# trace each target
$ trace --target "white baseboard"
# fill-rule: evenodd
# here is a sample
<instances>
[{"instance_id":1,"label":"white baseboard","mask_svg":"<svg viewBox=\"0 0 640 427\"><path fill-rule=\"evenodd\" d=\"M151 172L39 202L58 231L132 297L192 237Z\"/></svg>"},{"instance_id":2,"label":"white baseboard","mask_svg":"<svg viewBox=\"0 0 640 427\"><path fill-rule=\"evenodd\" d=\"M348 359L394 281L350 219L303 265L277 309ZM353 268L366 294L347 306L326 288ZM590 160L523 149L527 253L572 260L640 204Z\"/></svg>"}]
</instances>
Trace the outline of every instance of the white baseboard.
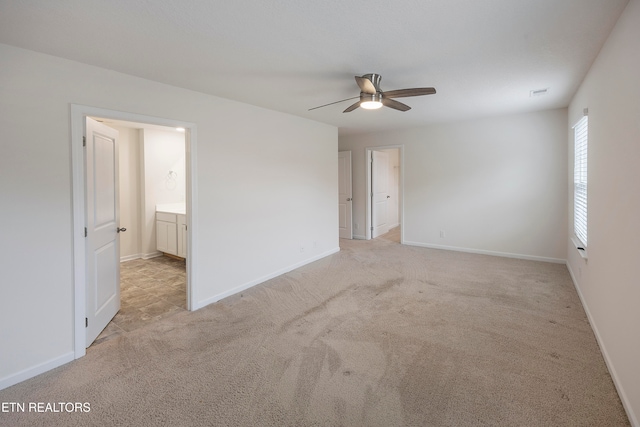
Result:
<instances>
[{"instance_id":1,"label":"white baseboard","mask_svg":"<svg viewBox=\"0 0 640 427\"><path fill-rule=\"evenodd\" d=\"M163 256L163 253L158 251L157 251L155 252L154 252L146 254L142 254L141 258L147 260L145 259L150 259Z\"/></svg>"},{"instance_id":2,"label":"white baseboard","mask_svg":"<svg viewBox=\"0 0 640 427\"><path fill-rule=\"evenodd\" d=\"M279 270L272 273L238 286L209 298L196 302L192 308L193 311L243 291L254 286L281 275L336 253L340 251L340 247L338 247L318 255Z\"/></svg>"},{"instance_id":3,"label":"white baseboard","mask_svg":"<svg viewBox=\"0 0 640 427\"><path fill-rule=\"evenodd\" d=\"M569 263L567 261L566 265L584 310L587 316L590 325L593 331L602 354L614 384L630 422L633 427L640 427L640 424L638 418L634 412L631 404L622 386L617 373L610 358L600 334L591 314L588 306Z\"/></svg>"},{"instance_id":4,"label":"white baseboard","mask_svg":"<svg viewBox=\"0 0 640 427\"><path fill-rule=\"evenodd\" d=\"M561 259L520 254L475 249L440 245L431 244L427 244L419 242L413 242L404 240L403 244L410 246L424 247L426 248L446 250L478 254L503 257L536 261L548 262L562 264L566 264L566 259Z\"/></svg>"},{"instance_id":5,"label":"white baseboard","mask_svg":"<svg viewBox=\"0 0 640 427\"><path fill-rule=\"evenodd\" d=\"M58 357L23 370L0 379L0 390L2 390L16 384L31 378L70 362L74 360L74 352L70 352Z\"/></svg>"},{"instance_id":6,"label":"white baseboard","mask_svg":"<svg viewBox=\"0 0 640 427\"><path fill-rule=\"evenodd\" d=\"M145 260L163 256L162 252L157 251L157 252L150 253L146 254L135 254L121 257L120 260L121 263L138 259L143 259Z\"/></svg>"},{"instance_id":7,"label":"white baseboard","mask_svg":"<svg viewBox=\"0 0 640 427\"><path fill-rule=\"evenodd\" d=\"M120 261L121 263L138 259L142 258L144 256L141 254L134 254L132 255L122 256L120 257Z\"/></svg>"}]
</instances>

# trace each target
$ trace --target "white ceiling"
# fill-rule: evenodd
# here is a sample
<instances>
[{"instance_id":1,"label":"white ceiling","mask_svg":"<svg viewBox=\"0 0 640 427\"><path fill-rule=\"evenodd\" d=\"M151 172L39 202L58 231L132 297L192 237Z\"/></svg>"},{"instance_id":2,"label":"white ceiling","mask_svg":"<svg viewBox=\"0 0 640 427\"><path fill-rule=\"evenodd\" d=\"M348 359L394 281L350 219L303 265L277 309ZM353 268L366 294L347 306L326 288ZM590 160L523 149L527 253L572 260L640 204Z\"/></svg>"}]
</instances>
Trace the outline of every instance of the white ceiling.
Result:
<instances>
[{"instance_id":1,"label":"white ceiling","mask_svg":"<svg viewBox=\"0 0 640 427\"><path fill-rule=\"evenodd\" d=\"M182 87L316 120L338 126L341 134L421 126L430 123L564 107L568 103L629 0L211 0L0 0L0 42ZM438 94L400 100L413 107L408 113L387 109L341 113L354 100L308 112L310 108L360 94L353 77L367 73L382 74L382 90L434 86ZM548 88L547 96L529 97L529 91Z\"/></svg>"}]
</instances>

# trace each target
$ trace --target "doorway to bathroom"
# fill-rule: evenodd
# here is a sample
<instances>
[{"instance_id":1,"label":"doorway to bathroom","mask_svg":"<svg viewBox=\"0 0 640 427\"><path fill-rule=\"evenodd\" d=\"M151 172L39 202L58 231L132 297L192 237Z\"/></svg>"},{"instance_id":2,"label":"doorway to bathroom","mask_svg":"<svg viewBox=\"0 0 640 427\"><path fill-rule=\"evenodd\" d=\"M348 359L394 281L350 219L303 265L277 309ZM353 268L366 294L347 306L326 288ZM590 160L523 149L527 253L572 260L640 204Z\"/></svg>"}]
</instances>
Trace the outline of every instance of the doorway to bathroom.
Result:
<instances>
[{"instance_id":1,"label":"doorway to bathroom","mask_svg":"<svg viewBox=\"0 0 640 427\"><path fill-rule=\"evenodd\" d=\"M112 319L93 341L93 346L178 313L187 309L187 280L186 269L187 247L186 202L186 170L185 129L97 117L91 117L100 123L118 132L119 218L119 228L127 231L119 233L120 289L120 308Z\"/></svg>"},{"instance_id":2,"label":"doorway to bathroom","mask_svg":"<svg viewBox=\"0 0 640 427\"><path fill-rule=\"evenodd\" d=\"M195 203L195 124L74 104L71 108L74 230L74 346L75 358L83 357L87 348L110 322L118 310L124 314L137 303L145 305L143 311L138 306L139 318L136 322L128 315L118 320L131 331L141 322L155 321L176 311L190 309L195 284L190 273L195 255L193 237L196 226L193 210ZM174 255L170 258L158 249L156 230L156 207L178 210L181 205L181 212L175 212L177 230L179 214L183 226L182 257ZM115 244L103 251L93 246L91 239L91 226L99 227L98 221L94 225L88 213L89 207L101 204L108 207L112 202L114 215L105 228L117 230ZM107 304L106 300L115 300L116 311L111 310L95 335L89 334L87 324L93 310ZM152 142L162 146L170 133L174 134L173 139L181 141L181 145L156 166L157 148ZM100 169L105 191L92 192L92 167ZM101 147L97 153L111 153L111 160L102 161L86 147L92 144ZM99 258L115 259L93 270L90 263ZM89 121L96 122L103 129L88 135ZM112 143L101 136L113 131L117 137ZM171 292L160 297L159 292L162 285L169 285ZM105 278L110 285L103 287L92 285ZM119 181L121 166L123 174L123 190L121 196ZM141 279L134 289L126 288L126 284ZM96 218L108 218L103 214L110 209L104 209ZM131 298L120 303L121 294ZM122 290L119 276L124 269ZM157 135L163 135L165 140L158 142ZM130 276L128 270L133 270L138 277ZM96 296L97 304L93 304L92 291ZM121 154L118 147L123 140ZM120 333L128 332L122 327ZM114 130L109 125L120 129Z\"/></svg>"}]
</instances>

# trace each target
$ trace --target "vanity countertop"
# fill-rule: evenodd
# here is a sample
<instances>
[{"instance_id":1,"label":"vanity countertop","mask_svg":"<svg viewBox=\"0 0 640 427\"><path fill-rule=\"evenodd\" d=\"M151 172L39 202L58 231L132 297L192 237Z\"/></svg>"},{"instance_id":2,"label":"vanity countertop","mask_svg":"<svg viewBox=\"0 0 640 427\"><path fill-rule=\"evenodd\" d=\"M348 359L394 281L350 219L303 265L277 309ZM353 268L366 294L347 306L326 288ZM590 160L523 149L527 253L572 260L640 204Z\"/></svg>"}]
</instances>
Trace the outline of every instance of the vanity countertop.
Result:
<instances>
[{"instance_id":1,"label":"vanity countertop","mask_svg":"<svg viewBox=\"0 0 640 427\"><path fill-rule=\"evenodd\" d=\"M184 202L182 203L160 204L156 205L156 212L168 213L179 214L186 214L186 205Z\"/></svg>"}]
</instances>

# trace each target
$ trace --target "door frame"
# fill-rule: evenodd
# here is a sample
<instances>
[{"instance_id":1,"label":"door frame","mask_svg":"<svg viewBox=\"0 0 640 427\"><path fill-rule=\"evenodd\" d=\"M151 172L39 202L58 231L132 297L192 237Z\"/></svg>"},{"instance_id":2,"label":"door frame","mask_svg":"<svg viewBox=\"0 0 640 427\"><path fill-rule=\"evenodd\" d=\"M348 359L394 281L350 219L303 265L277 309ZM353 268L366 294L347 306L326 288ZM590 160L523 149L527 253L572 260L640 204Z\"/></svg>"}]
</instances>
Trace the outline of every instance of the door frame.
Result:
<instances>
[{"instance_id":1,"label":"door frame","mask_svg":"<svg viewBox=\"0 0 640 427\"><path fill-rule=\"evenodd\" d=\"M167 119L77 104L70 104L72 188L73 287L73 321L74 359L80 358L86 354L86 337L84 320L86 313L86 248L84 235L86 198L85 163L83 144L86 117L90 116L171 127L185 127L186 194L188 243L186 264L187 286L187 309L192 310L197 283L193 273L194 260L197 256L193 249L197 247L194 241L197 237L197 200L196 159L197 131L196 124L172 119Z\"/></svg>"},{"instance_id":2,"label":"door frame","mask_svg":"<svg viewBox=\"0 0 640 427\"><path fill-rule=\"evenodd\" d=\"M371 227L372 223L371 198L372 191L371 162L372 151L378 151L390 149L399 149L399 165L400 169L398 194L399 200L399 220L401 228L400 243L404 244L404 145L384 145L386 146L365 147L365 180L366 184L365 203L365 239L369 241L372 237Z\"/></svg>"}]
</instances>

